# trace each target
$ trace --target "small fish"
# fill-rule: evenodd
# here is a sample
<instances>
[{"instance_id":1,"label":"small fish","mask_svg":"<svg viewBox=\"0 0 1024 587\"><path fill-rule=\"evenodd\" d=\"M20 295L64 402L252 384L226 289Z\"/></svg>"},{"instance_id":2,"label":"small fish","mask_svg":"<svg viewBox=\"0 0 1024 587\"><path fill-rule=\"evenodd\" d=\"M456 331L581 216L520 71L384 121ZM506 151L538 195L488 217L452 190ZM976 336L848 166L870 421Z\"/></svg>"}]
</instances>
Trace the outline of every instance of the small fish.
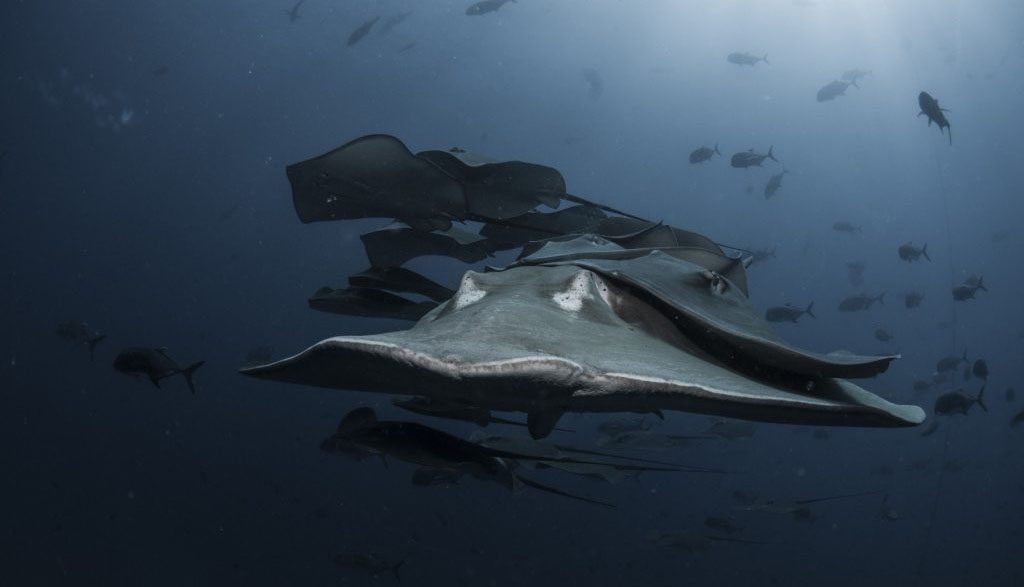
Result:
<instances>
[{"instance_id":1,"label":"small fish","mask_svg":"<svg viewBox=\"0 0 1024 587\"><path fill-rule=\"evenodd\" d=\"M776 258L776 247L769 249L759 249L751 250L749 260L747 267L751 266L755 263L762 263L772 258Z\"/></svg>"},{"instance_id":2,"label":"small fish","mask_svg":"<svg viewBox=\"0 0 1024 587\"><path fill-rule=\"evenodd\" d=\"M63 339L71 343L88 345L89 350L90 360L94 360L94 356L96 347L100 342L106 339L106 335L92 330L89 327L85 322L79 321L65 321L58 324L55 333Z\"/></svg>"},{"instance_id":3,"label":"small fish","mask_svg":"<svg viewBox=\"0 0 1024 587\"><path fill-rule=\"evenodd\" d=\"M334 557L334 563L340 567L358 569L368 573L375 578L379 575L385 572L391 572L395 577L397 581L401 582L400 570L405 563L405 559L394 562L387 560L376 554L352 553L340 553Z\"/></svg>"},{"instance_id":4,"label":"small fish","mask_svg":"<svg viewBox=\"0 0 1024 587\"><path fill-rule=\"evenodd\" d=\"M832 227L834 231L849 233L862 233L862 226L855 226L848 222L843 221L834 223Z\"/></svg>"},{"instance_id":5,"label":"small fish","mask_svg":"<svg viewBox=\"0 0 1024 587\"><path fill-rule=\"evenodd\" d=\"M984 411L988 411L987 407L984 403L983 396L985 389L983 385L977 396L972 398L965 395L959 390L943 394L937 398L934 407L934 412L938 415L951 416L959 414L966 416L971 408L976 404L980 406Z\"/></svg>"},{"instance_id":6,"label":"small fish","mask_svg":"<svg viewBox=\"0 0 1024 587\"><path fill-rule=\"evenodd\" d=\"M705 146L702 146L692 151L689 156L689 163L694 164L701 163L709 160L716 154L721 156L721 153L718 148L718 144L716 143L713 149Z\"/></svg>"},{"instance_id":7,"label":"small fish","mask_svg":"<svg viewBox=\"0 0 1024 587\"><path fill-rule=\"evenodd\" d=\"M771 198L778 190L782 185L782 179L784 175L788 173L788 171L784 169L781 173L776 174L771 177L765 187L764 192L764 197L767 199Z\"/></svg>"},{"instance_id":8,"label":"small fish","mask_svg":"<svg viewBox=\"0 0 1024 587\"><path fill-rule=\"evenodd\" d=\"M876 329L875 334L876 339L882 342L889 342L893 340L893 336L889 333L883 329Z\"/></svg>"},{"instance_id":9,"label":"small fish","mask_svg":"<svg viewBox=\"0 0 1024 587\"><path fill-rule=\"evenodd\" d=\"M925 115L928 120L929 128L933 122L937 124L941 133L948 129L949 131L949 144L952 145L951 126L944 113L949 111L940 107L938 101L926 92L921 91L918 98L920 109L918 116Z\"/></svg>"},{"instance_id":10,"label":"small fish","mask_svg":"<svg viewBox=\"0 0 1024 587\"><path fill-rule=\"evenodd\" d=\"M858 81L872 74L872 72L858 69L853 69L843 72L841 78L844 80L854 82Z\"/></svg>"},{"instance_id":11,"label":"small fish","mask_svg":"<svg viewBox=\"0 0 1024 587\"><path fill-rule=\"evenodd\" d=\"M936 365L936 371L939 373L943 373L953 371L959 367L962 363L966 364L970 363L965 350L961 356L950 355L940 359Z\"/></svg>"},{"instance_id":12,"label":"small fish","mask_svg":"<svg viewBox=\"0 0 1024 587\"><path fill-rule=\"evenodd\" d=\"M838 307L839 311L844 312L848 312L863 311L869 309L874 302L884 305L884 297L886 292L882 291L878 296L874 297L864 294L860 294L848 297L842 300Z\"/></svg>"},{"instance_id":13,"label":"small fish","mask_svg":"<svg viewBox=\"0 0 1024 587\"><path fill-rule=\"evenodd\" d=\"M471 16L484 14L497 11L508 2L514 2L517 0L482 0L471 5L466 9L465 14Z\"/></svg>"},{"instance_id":14,"label":"small fish","mask_svg":"<svg viewBox=\"0 0 1024 587\"><path fill-rule=\"evenodd\" d=\"M978 378L986 381L989 374L989 372L986 361L982 359L977 359L974 363L972 368L972 372L974 376Z\"/></svg>"},{"instance_id":15,"label":"small fish","mask_svg":"<svg viewBox=\"0 0 1024 587\"><path fill-rule=\"evenodd\" d=\"M727 62L743 66L753 66L762 61L767 64L770 64L767 58L767 54L761 57L757 57L748 52L741 53L737 52L733 52L726 56Z\"/></svg>"},{"instance_id":16,"label":"small fish","mask_svg":"<svg viewBox=\"0 0 1024 587\"><path fill-rule=\"evenodd\" d=\"M913 262L919 261L920 257L922 256L930 262L931 260L927 252L927 243L920 248L915 247L913 244L908 242L901 245L898 249L899 258L904 261Z\"/></svg>"},{"instance_id":17,"label":"small fish","mask_svg":"<svg viewBox=\"0 0 1024 587\"><path fill-rule=\"evenodd\" d=\"M194 372L206 362L198 361L186 367L181 367L167 355L166 348L157 348L131 347L120 352L116 358L113 365L115 370L127 374L143 374L147 376L155 387L159 387L159 382L164 379L179 374L184 376L191 392L195 393L193 378Z\"/></svg>"},{"instance_id":18,"label":"small fish","mask_svg":"<svg viewBox=\"0 0 1024 587\"><path fill-rule=\"evenodd\" d=\"M859 88L855 81L844 81L836 80L827 84L818 90L817 95L817 101L820 102L830 101L840 96L844 96L847 89L851 86Z\"/></svg>"},{"instance_id":19,"label":"small fish","mask_svg":"<svg viewBox=\"0 0 1024 587\"><path fill-rule=\"evenodd\" d=\"M755 152L753 148L748 150L735 153L731 158L730 163L733 168L747 168L755 166L760 167L765 159L769 159L778 162L773 153L773 146L771 146L767 153L761 154Z\"/></svg>"},{"instance_id":20,"label":"small fish","mask_svg":"<svg viewBox=\"0 0 1024 587\"><path fill-rule=\"evenodd\" d=\"M812 318L816 318L812 311L813 305L813 301L804 309L795 308L789 305L769 308L766 312L765 317L768 322L791 322L796 323L800 317L806 314Z\"/></svg>"},{"instance_id":21,"label":"small fish","mask_svg":"<svg viewBox=\"0 0 1024 587\"><path fill-rule=\"evenodd\" d=\"M905 294L905 300L904 298L905 307L909 309L916 308L920 305L924 298L924 295L919 292L913 291Z\"/></svg>"},{"instance_id":22,"label":"small fish","mask_svg":"<svg viewBox=\"0 0 1024 587\"><path fill-rule=\"evenodd\" d=\"M377 16L367 21L352 31L347 40L347 45L351 47L363 39L370 31L374 25L381 17Z\"/></svg>"},{"instance_id":23,"label":"small fish","mask_svg":"<svg viewBox=\"0 0 1024 587\"><path fill-rule=\"evenodd\" d=\"M285 12L289 17L289 21L292 23L296 22L301 16L300 9L306 0L298 0L298 2Z\"/></svg>"},{"instance_id":24,"label":"small fish","mask_svg":"<svg viewBox=\"0 0 1024 587\"><path fill-rule=\"evenodd\" d=\"M953 288L952 293L954 301L966 301L975 298L976 291L981 290L986 292L990 291L984 286L982 277L972 277L967 279L964 283Z\"/></svg>"},{"instance_id":25,"label":"small fish","mask_svg":"<svg viewBox=\"0 0 1024 587\"><path fill-rule=\"evenodd\" d=\"M1021 411L1012 418L1010 422L1010 427L1016 427L1024 423L1024 411Z\"/></svg>"}]
</instances>

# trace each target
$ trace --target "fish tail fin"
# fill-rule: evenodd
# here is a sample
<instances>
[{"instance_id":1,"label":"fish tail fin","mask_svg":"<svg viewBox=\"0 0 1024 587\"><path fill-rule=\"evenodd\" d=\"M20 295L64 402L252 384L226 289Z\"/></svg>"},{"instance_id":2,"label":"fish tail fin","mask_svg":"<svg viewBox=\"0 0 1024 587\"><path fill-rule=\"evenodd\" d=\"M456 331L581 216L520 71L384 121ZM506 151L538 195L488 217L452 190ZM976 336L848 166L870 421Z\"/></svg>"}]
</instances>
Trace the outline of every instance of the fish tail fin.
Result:
<instances>
[{"instance_id":1,"label":"fish tail fin","mask_svg":"<svg viewBox=\"0 0 1024 587\"><path fill-rule=\"evenodd\" d=\"M774 157L773 152L773 146L770 146L767 156L769 158L773 160L774 161L778 162L778 160Z\"/></svg>"},{"instance_id":2,"label":"fish tail fin","mask_svg":"<svg viewBox=\"0 0 1024 587\"><path fill-rule=\"evenodd\" d=\"M930 262L931 262L930 256L928 255L927 248L927 243L925 243L922 249L922 253L926 259Z\"/></svg>"},{"instance_id":3,"label":"fish tail fin","mask_svg":"<svg viewBox=\"0 0 1024 587\"><path fill-rule=\"evenodd\" d=\"M860 89L858 84L856 83L856 79L853 79L849 84L858 89Z\"/></svg>"},{"instance_id":4,"label":"fish tail fin","mask_svg":"<svg viewBox=\"0 0 1024 587\"><path fill-rule=\"evenodd\" d=\"M969 363L969 360L967 354L966 349L965 349L962 354L962 358L963 362L968 363Z\"/></svg>"},{"instance_id":5,"label":"fish tail fin","mask_svg":"<svg viewBox=\"0 0 1024 587\"><path fill-rule=\"evenodd\" d=\"M716 153L720 156L722 155L720 151L719 152L719 147L718 143L716 143L714 149L714 153Z\"/></svg>"},{"instance_id":6,"label":"fish tail fin","mask_svg":"<svg viewBox=\"0 0 1024 587\"><path fill-rule=\"evenodd\" d=\"M815 302L811 302L807 307L804 312L809 315L811 317L816 319L816 317L812 310L814 303Z\"/></svg>"},{"instance_id":7,"label":"fish tail fin","mask_svg":"<svg viewBox=\"0 0 1024 587\"><path fill-rule=\"evenodd\" d=\"M764 54L762 58L762 62L763 60L766 64L770 64L770 63L767 57L767 54Z\"/></svg>"},{"instance_id":8,"label":"fish tail fin","mask_svg":"<svg viewBox=\"0 0 1024 587\"><path fill-rule=\"evenodd\" d=\"M405 565L405 559L402 559L392 566L390 570L395 577L400 584L402 582L400 573L400 569Z\"/></svg>"},{"instance_id":9,"label":"fish tail fin","mask_svg":"<svg viewBox=\"0 0 1024 587\"><path fill-rule=\"evenodd\" d=\"M983 398L986 386L987 385L983 385L979 392L977 397L976 397L975 401L985 412L989 411L985 403Z\"/></svg>"},{"instance_id":10,"label":"fish tail fin","mask_svg":"<svg viewBox=\"0 0 1024 587\"><path fill-rule=\"evenodd\" d=\"M192 394L195 394L195 389L193 377L194 373L207 362L203 360L192 364L181 370L182 375L184 376Z\"/></svg>"},{"instance_id":11,"label":"fish tail fin","mask_svg":"<svg viewBox=\"0 0 1024 587\"><path fill-rule=\"evenodd\" d=\"M878 296L877 301L882 305L884 305L884 298L887 292L884 291Z\"/></svg>"},{"instance_id":12,"label":"fish tail fin","mask_svg":"<svg viewBox=\"0 0 1024 587\"><path fill-rule=\"evenodd\" d=\"M978 288L984 291L988 292L987 288L984 286L983 281L983 276L978 278Z\"/></svg>"},{"instance_id":13,"label":"fish tail fin","mask_svg":"<svg viewBox=\"0 0 1024 587\"><path fill-rule=\"evenodd\" d=\"M87 342L89 349L90 356L90 360L94 360L95 349L98 343L104 340L107 336L102 334L98 334L97 336L90 338Z\"/></svg>"}]
</instances>

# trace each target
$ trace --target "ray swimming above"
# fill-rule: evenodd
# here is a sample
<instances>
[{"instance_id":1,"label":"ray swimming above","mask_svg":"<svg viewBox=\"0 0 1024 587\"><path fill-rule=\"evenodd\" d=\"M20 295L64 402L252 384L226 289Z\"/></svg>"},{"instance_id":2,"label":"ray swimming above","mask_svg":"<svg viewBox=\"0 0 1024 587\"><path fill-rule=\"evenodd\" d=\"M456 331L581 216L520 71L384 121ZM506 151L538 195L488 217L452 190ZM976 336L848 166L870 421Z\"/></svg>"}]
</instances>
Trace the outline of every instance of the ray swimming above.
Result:
<instances>
[{"instance_id":1,"label":"ray swimming above","mask_svg":"<svg viewBox=\"0 0 1024 587\"><path fill-rule=\"evenodd\" d=\"M387 333L329 338L290 358L241 370L252 377L346 390L419 396L497 411L524 412L533 438L548 436L564 412L653 412L673 410L758 421L819 425L887 427L917 425L925 419L920 407L893 404L846 380L881 374L897 356L863 357L844 352L821 354L799 350L780 339L749 300L743 259L728 257L717 244L701 235L641 219L594 214L595 224L581 231L527 243L518 259L507 266L464 274L453 296L422 316L411 328ZM481 163L473 154L430 151L415 156L396 138L371 134L323 156L288 168L297 212L303 221L372 217L397 218L413 231L447 231L452 220L477 220L495 225L563 201L596 207L605 215L618 211L568 194L557 170L523 162Z\"/></svg>"}]
</instances>

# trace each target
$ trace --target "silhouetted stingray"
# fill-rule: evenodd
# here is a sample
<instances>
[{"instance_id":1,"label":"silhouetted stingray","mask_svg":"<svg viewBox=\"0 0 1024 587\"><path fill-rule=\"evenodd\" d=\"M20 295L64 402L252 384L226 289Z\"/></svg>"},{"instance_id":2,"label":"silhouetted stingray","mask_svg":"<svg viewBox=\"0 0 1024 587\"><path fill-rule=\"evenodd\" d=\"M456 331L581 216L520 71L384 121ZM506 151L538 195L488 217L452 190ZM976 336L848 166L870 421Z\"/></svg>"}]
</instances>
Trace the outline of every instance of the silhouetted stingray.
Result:
<instances>
[{"instance_id":1,"label":"silhouetted stingray","mask_svg":"<svg viewBox=\"0 0 1024 587\"><path fill-rule=\"evenodd\" d=\"M510 420L495 416L488 410L474 405L454 403L414 396L406 398L396 399L392 402L395 406L414 413L440 418L471 422L481 427L485 427L492 423L526 427L526 423ZM573 432L572 430L558 428L554 431Z\"/></svg>"},{"instance_id":2,"label":"silhouetted stingray","mask_svg":"<svg viewBox=\"0 0 1024 587\"><path fill-rule=\"evenodd\" d=\"M523 485L586 502L611 507L611 504L571 494L523 477L514 472L515 459L538 460L530 455L495 449L464 440L439 430L413 422L389 421L379 421L371 408L356 408L347 414L341 421L334 435L324 442L344 443L424 467L459 471L483 480L495 481L509 489L516 490ZM559 462L589 464L595 461L563 458Z\"/></svg>"},{"instance_id":3,"label":"silhouetted stingray","mask_svg":"<svg viewBox=\"0 0 1024 587\"><path fill-rule=\"evenodd\" d=\"M484 237L453 226L445 230L421 231L401 222L395 222L385 227L360 236L368 258L372 266L384 268L401 266L410 259L427 255L439 255L452 257L466 263L473 263L487 258L491 253Z\"/></svg>"},{"instance_id":4,"label":"silhouetted stingray","mask_svg":"<svg viewBox=\"0 0 1024 587\"><path fill-rule=\"evenodd\" d=\"M397 219L419 230L449 229L452 220L476 220L484 222L510 219L527 213L542 204L555 209L563 199L575 203L597 205L566 193L564 178L554 168L516 161L490 162L469 153L454 153L446 151L424 151L415 155L397 138L387 135L369 135L354 140L325 154L287 167L287 174L292 187L294 205L301 221L306 222L377 217ZM603 210L618 213L615 209L599 206Z\"/></svg>"},{"instance_id":5,"label":"silhouetted stingray","mask_svg":"<svg viewBox=\"0 0 1024 587\"><path fill-rule=\"evenodd\" d=\"M350 285L354 287L380 289L403 293L416 293L430 298L439 302L447 300L453 295L454 291L435 282L416 272L398 267L371 267L361 272L349 276L348 280Z\"/></svg>"},{"instance_id":6,"label":"silhouetted stingray","mask_svg":"<svg viewBox=\"0 0 1024 587\"><path fill-rule=\"evenodd\" d=\"M920 424L925 415L919 407L894 405L841 378L871 377L885 370L894 356L860 357L848 353L816 354L798 350L779 339L747 298L743 260L727 257L714 242L699 234L635 218L606 217L586 232L529 243L516 263L484 273L466 272L454 296L428 313L410 330L363 336L341 336L324 340L294 357L242 371L250 376L340 389L417 395L497 411L526 411L532 437L547 436L565 411L648 412L672 409L752 420L822 425L901 426ZM445 230L453 218L499 222L523 216L542 204L556 206L562 200L593 206L609 213L615 210L567 194L562 176L554 169L522 162L480 163L472 154L430 150L413 156L396 138L373 134L320 157L288 168L297 211L304 221L377 216L402 218L409 231Z\"/></svg>"},{"instance_id":7,"label":"silhouetted stingray","mask_svg":"<svg viewBox=\"0 0 1024 587\"><path fill-rule=\"evenodd\" d=\"M418 320L438 305L434 302L426 301L417 302L382 290L357 287L341 289L322 287L316 291L308 301L310 308L331 313L354 316L388 318L407 320Z\"/></svg>"}]
</instances>

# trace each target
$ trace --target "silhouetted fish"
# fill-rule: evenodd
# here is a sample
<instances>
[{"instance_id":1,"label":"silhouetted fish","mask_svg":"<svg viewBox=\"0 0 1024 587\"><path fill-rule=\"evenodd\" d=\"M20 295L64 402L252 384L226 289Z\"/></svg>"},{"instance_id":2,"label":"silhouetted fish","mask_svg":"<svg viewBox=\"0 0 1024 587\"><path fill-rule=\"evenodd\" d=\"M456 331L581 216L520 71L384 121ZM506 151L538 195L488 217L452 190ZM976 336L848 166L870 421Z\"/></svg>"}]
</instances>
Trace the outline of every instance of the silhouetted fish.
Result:
<instances>
[{"instance_id":1,"label":"silhouetted fish","mask_svg":"<svg viewBox=\"0 0 1024 587\"><path fill-rule=\"evenodd\" d=\"M179 374L184 376L191 392L195 393L193 378L194 372L206 362L198 361L186 367L181 367L167 355L165 348L153 348L133 347L122 350L116 358L113 366L117 371L127 374L144 374L149 378L153 385L159 388L159 382L163 379Z\"/></svg>"},{"instance_id":2,"label":"silhouetted fish","mask_svg":"<svg viewBox=\"0 0 1024 587\"><path fill-rule=\"evenodd\" d=\"M908 242L901 245L898 249L898 254L900 259L905 261L912 262L919 261L920 257L922 256L930 262L931 260L927 251L927 243L920 248L915 247L912 243Z\"/></svg>"},{"instance_id":3,"label":"silhouetted fish","mask_svg":"<svg viewBox=\"0 0 1024 587\"><path fill-rule=\"evenodd\" d=\"M729 54L726 59L730 63L741 65L746 65L753 66L762 61L768 64L767 55L765 55L759 58L747 52L742 53L736 52Z\"/></svg>"},{"instance_id":4,"label":"silhouetted fish","mask_svg":"<svg viewBox=\"0 0 1024 587\"><path fill-rule=\"evenodd\" d=\"M782 179L784 175L788 173L788 171L784 169L781 173L776 174L771 177L764 190L764 195L766 199L771 198L778 190L782 185Z\"/></svg>"},{"instance_id":5,"label":"silhouetted fish","mask_svg":"<svg viewBox=\"0 0 1024 587\"><path fill-rule=\"evenodd\" d=\"M817 101L821 102L834 100L836 97L845 95L846 89L850 86L858 87L855 81L841 81L837 80L829 83L818 90L817 95Z\"/></svg>"},{"instance_id":6,"label":"silhouetted fish","mask_svg":"<svg viewBox=\"0 0 1024 587\"><path fill-rule=\"evenodd\" d=\"M928 125L930 126L932 122L936 123L940 128L940 132L944 132L944 129L949 129L949 143L952 144L951 130L950 124L945 115L946 109L940 108L938 101L926 92L921 91L918 98L920 109L918 116L925 115L928 119Z\"/></svg>"},{"instance_id":7,"label":"silhouetted fish","mask_svg":"<svg viewBox=\"0 0 1024 587\"><path fill-rule=\"evenodd\" d=\"M374 25L379 19L381 17L377 16L367 21L354 30L350 35L347 42L347 46L353 46L364 38L370 31Z\"/></svg>"},{"instance_id":8,"label":"silhouetted fish","mask_svg":"<svg viewBox=\"0 0 1024 587\"><path fill-rule=\"evenodd\" d=\"M731 166L737 168L746 168L754 166L762 166L762 162L766 159L770 159L777 162L779 161L773 156L773 147L770 147L767 153L763 154L757 153L752 148L747 151L738 152L733 155L730 162Z\"/></svg>"},{"instance_id":9,"label":"silhouetted fish","mask_svg":"<svg viewBox=\"0 0 1024 587\"><path fill-rule=\"evenodd\" d=\"M515 0L482 0L471 5L466 9L465 14L470 16L477 15L482 15L488 13L497 11L508 2L515 2Z\"/></svg>"},{"instance_id":10,"label":"silhouetted fish","mask_svg":"<svg viewBox=\"0 0 1024 587\"><path fill-rule=\"evenodd\" d=\"M701 146L690 153L689 160L691 164L701 163L711 159L715 153L721 156L721 152L718 150L718 146L717 142L713 149L705 146Z\"/></svg>"},{"instance_id":11,"label":"silhouetted fish","mask_svg":"<svg viewBox=\"0 0 1024 587\"><path fill-rule=\"evenodd\" d=\"M813 318L817 317L812 313L813 301L804 309L795 308L789 305L769 308L766 312L765 317L768 322L791 322L796 323L800 317L806 314Z\"/></svg>"},{"instance_id":12,"label":"silhouetted fish","mask_svg":"<svg viewBox=\"0 0 1024 587\"><path fill-rule=\"evenodd\" d=\"M878 302L884 305L884 296L886 292L883 292L876 297L873 297L866 294L860 294L848 297L842 300L838 307L839 311L846 312L850 312L861 311L869 309L874 302Z\"/></svg>"}]
</instances>

